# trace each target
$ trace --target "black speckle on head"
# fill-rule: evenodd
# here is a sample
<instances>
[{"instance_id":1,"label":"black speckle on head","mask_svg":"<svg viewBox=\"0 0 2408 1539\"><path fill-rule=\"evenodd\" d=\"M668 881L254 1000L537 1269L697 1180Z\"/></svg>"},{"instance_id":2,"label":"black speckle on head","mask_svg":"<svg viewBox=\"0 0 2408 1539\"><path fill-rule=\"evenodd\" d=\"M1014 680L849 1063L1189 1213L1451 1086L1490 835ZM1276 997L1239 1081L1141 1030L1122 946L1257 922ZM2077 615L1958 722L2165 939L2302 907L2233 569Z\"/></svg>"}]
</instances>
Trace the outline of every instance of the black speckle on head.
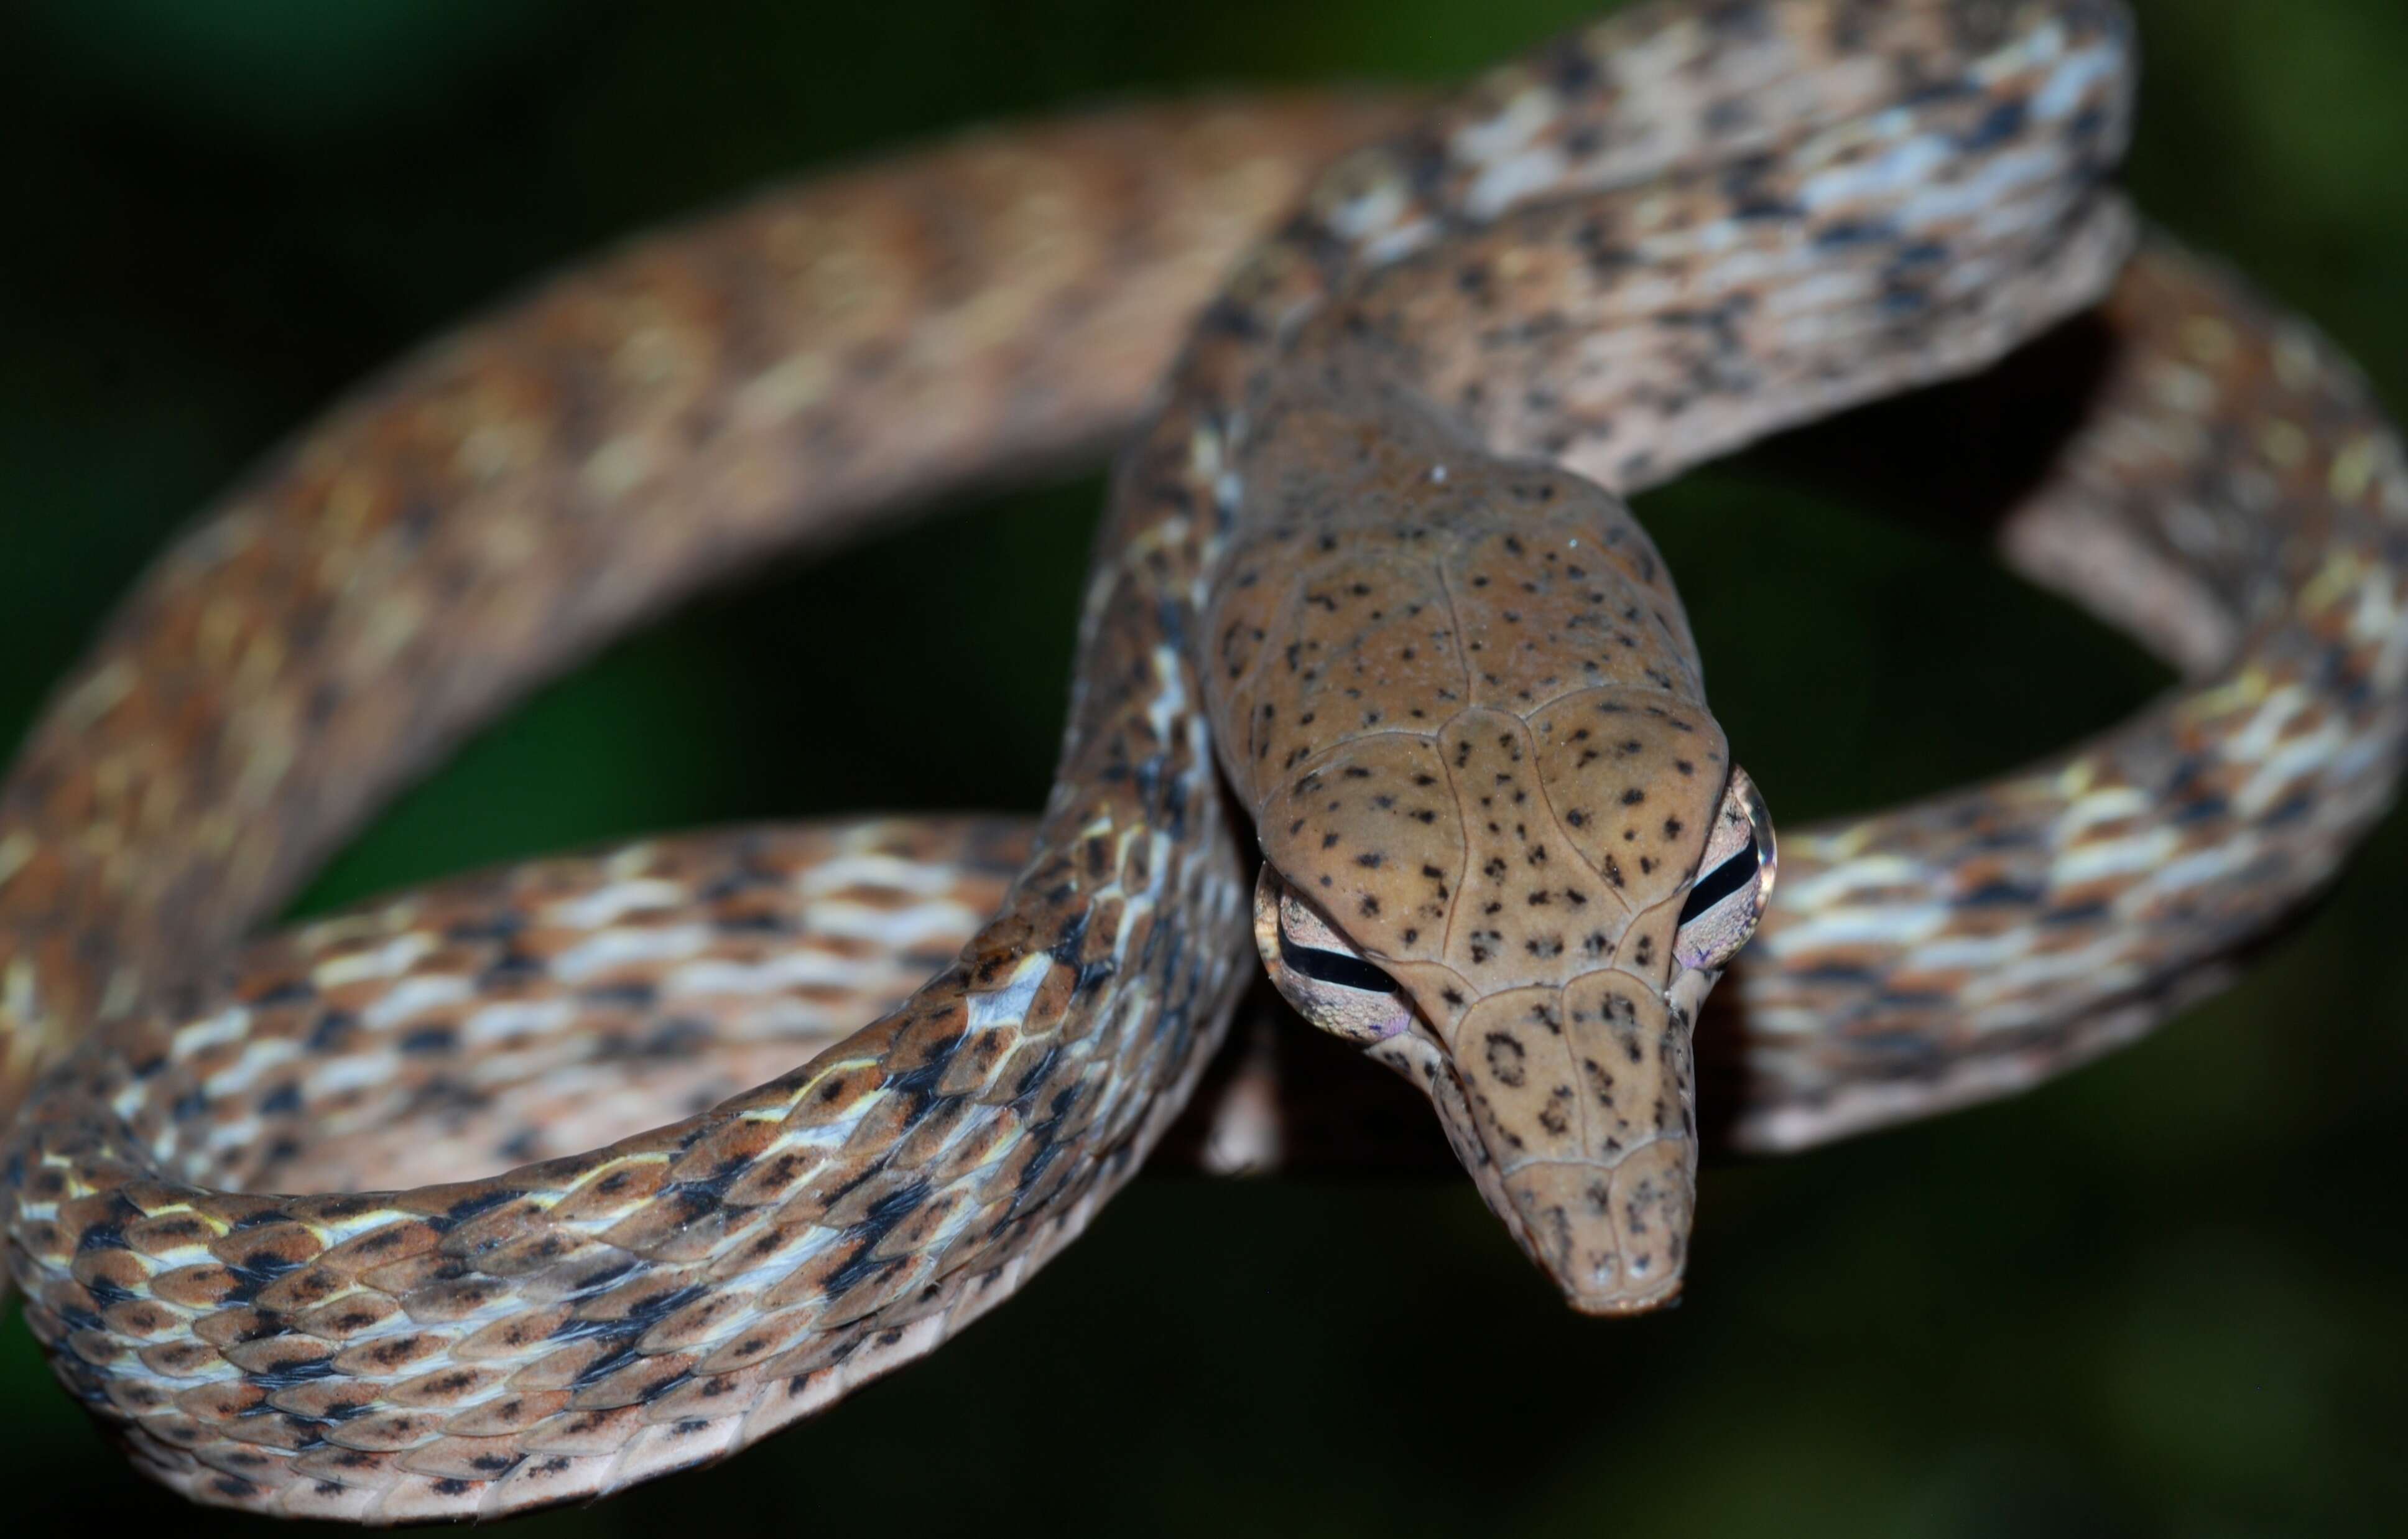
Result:
<instances>
[{"instance_id":1,"label":"black speckle on head","mask_svg":"<svg viewBox=\"0 0 2408 1539\"><path fill-rule=\"evenodd\" d=\"M1527 1053L1519 1040L1509 1032L1492 1031L1485 1038L1485 1061L1490 1076L1498 1084L1509 1088L1518 1088L1526 1083Z\"/></svg>"}]
</instances>

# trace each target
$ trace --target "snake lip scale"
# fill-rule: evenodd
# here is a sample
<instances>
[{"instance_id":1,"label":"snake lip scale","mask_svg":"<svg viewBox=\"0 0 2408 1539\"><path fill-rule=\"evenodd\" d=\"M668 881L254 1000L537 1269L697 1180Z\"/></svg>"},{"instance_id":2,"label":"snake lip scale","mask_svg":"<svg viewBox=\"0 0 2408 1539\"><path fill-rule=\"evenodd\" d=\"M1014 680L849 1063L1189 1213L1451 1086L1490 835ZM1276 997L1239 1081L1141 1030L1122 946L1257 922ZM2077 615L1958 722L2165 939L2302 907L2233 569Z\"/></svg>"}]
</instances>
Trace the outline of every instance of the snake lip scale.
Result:
<instances>
[{"instance_id":1,"label":"snake lip scale","mask_svg":"<svg viewBox=\"0 0 2408 1539\"><path fill-rule=\"evenodd\" d=\"M2109 183L2131 115L2134 36L2110 0L1743 0L1641 6L1563 36L1437 105L1364 95L1195 102L992 133L778 193L564 277L375 380L228 496L150 570L45 711L0 793L0 1208L11 1278L62 1382L151 1476L201 1503L371 1523L494 1516L595 1495L727 1455L940 1345L1073 1239L1197 1095L1254 958L1307 1023L1405 1077L1512 1237L1577 1310L1622 1316L1683 1288L1698 1147L1694 1026L1708 999L1735 1016L1740 1058L1718 1112L1742 1147L1784 1151L2019 1089L2128 1041L2224 978L2233 955L2323 885L2392 797L2408 725L2408 459L2361 381L2329 342L2139 223ZM243 939L383 795L528 685L661 606L772 551L848 535L942 489L1119 445L1087 590L1059 772L1038 820L868 820L664 839L436 884L280 935ZM2071 325L2101 360L2083 420L1999 529L2003 559L2140 637L2183 681L2117 729L1988 783L1842 824L1782 832L1715 718L1672 575L1623 499L1718 453L1865 400L1980 370L2040 332ZM1283 1115L1345 1128L1348 1093L1242 1069L1198 1108L1208 1162L1261 1167L1299 1147Z\"/></svg>"}]
</instances>

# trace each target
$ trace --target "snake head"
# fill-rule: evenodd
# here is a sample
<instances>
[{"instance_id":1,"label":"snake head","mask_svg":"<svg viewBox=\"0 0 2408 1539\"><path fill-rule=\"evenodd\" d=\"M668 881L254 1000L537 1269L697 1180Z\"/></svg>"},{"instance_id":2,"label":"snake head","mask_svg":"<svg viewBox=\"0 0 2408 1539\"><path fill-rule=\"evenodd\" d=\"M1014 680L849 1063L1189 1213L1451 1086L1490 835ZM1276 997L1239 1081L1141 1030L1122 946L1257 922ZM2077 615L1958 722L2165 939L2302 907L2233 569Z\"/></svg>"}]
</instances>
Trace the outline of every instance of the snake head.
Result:
<instances>
[{"instance_id":1,"label":"snake head","mask_svg":"<svg viewBox=\"0 0 2408 1539\"><path fill-rule=\"evenodd\" d=\"M1575 1308L1591 1314L1635 1314L1669 1302L1681 1287L1697 1163L1690 1035L1697 1010L1730 958L1747 941L1770 895L1777 861L1770 819L1750 778L1732 769L1692 868L1662 886L1660 896L1592 948L1601 964L1542 982L1483 993L1446 964L1364 949L1330 912L1266 860L1257 878L1254 928L1258 949L1276 987L1308 1022L1363 1049L1423 1088L1490 1206ZM1529 911L1565 909L1575 885L1510 915L1497 896L1478 899L1469 923L1484 923L1498 950L1553 951L1553 938Z\"/></svg>"},{"instance_id":2,"label":"snake head","mask_svg":"<svg viewBox=\"0 0 2408 1539\"><path fill-rule=\"evenodd\" d=\"M1254 929L1269 975L1305 1017L1402 1073L1426 1095L1491 1208L1577 1309L1608 1315L1663 1304L1681 1287L1698 1161L1690 1035L1698 1004L1762 913L1774 870L1770 826L1752 782L1730 765L1724 733L1705 707L1694 646L1660 557L1618 498L1566 472L1464 456L1413 458L1407 423L1321 444L1316 463L1366 467L1338 485L1269 457L1264 470L1300 511L1239 552L1211 613L1225 669L1211 687L1225 765L1251 808L1266 862L1257 887Z\"/></svg>"}]
</instances>

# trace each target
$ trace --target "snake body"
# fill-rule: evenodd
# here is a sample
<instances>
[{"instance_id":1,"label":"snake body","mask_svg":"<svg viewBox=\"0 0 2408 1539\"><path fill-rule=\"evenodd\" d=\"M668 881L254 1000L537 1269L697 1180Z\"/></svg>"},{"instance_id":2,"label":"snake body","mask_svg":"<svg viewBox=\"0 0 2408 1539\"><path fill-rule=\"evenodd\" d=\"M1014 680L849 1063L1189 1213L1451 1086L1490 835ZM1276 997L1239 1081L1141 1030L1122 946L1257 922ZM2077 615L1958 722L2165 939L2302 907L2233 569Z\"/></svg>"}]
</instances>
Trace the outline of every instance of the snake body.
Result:
<instances>
[{"instance_id":1,"label":"snake body","mask_svg":"<svg viewBox=\"0 0 2408 1539\"><path fill-rule=\"evenodd\" d=\"M2003 527L2009 558L2150 639L2190 681L2116 732L1999 783L1785 842L1779 896L1730 983L1747 1047L1735 1136L1783 1148L2025 1085L2144 1029L2328 876L2395 783L2408 663L2408 468L2367 392L2323 342L2157 238L2119 275L2132 223L2102 181L2125 133L2128 29L2113 5L1768 0L1635 11L1571 36L1412 122L1377 100L1128 115L960 148L769 201L562 282L372 386L190 535L144 583L34 733L0 800L0 1012L13 1087L35 1076L2 1171L11 1273L64 1382L156 1477L208 1503L370 1521L494 1514L593 1494L729 1453L928 1348L1015 1288L1140 1163L1222 1037L1247 949L1246 874L1220 787L1226 767L1277 875L1413 996L1423 1026L1371 1037L1423 1086L1507 1225L1578 1303L1647 1303L1677 1274L1693 1155L1688 1024L1721 964L1670 956L1727 778L1678 598L1616 496L1774 428L1984 362L2098 296L2107 362L2081 432ZM1199 304L1189 344L1121 461L1090 583L1061 770L1036 827L862 826L657 844L432 889L226 956L226 949L398 777L579 648L717 571L992 467L1046 462L1121 431ZM1610 856L1624 872L1608 952L1632 1071L1557 1130L1554 1078L1504 1069L1492 1002L1532 990L1579 1009L1571 891L1604 909ZM1446 583L1486 577L1498 598L1451 600L1441 666L1416 669L1388 615L1428 601L1402 552L1436 541ZM1510 1152L1544 1141L1613 1180L1615 1119L1647 1127L1644 1193L1526 1180ZM1549 709L1610 689L1655 725L1608 741L1551 731ZM1539 791L1565 880L1527 878L1533 841L1479 798ZM1224 264L1334 151L1395 130L1338 165L1205 302ZM1351 768L1406 777L1340 807L1302 801ZM1606 580L1546 569L1532 530L1593 550ZM1631 741L1629 773L1530 763ZM1615 811L1576 823L1562 787L1593 783ZM584 1154L585 1135L674 1113L680 1119ZM1446 799L1407 806L1431 743ZM450 1149L395 1131L453 1118ZM911 957L941 969L898 1003ZM1458 1008L1440 973L1479 979Z\"/></svg>"}]
</instances>

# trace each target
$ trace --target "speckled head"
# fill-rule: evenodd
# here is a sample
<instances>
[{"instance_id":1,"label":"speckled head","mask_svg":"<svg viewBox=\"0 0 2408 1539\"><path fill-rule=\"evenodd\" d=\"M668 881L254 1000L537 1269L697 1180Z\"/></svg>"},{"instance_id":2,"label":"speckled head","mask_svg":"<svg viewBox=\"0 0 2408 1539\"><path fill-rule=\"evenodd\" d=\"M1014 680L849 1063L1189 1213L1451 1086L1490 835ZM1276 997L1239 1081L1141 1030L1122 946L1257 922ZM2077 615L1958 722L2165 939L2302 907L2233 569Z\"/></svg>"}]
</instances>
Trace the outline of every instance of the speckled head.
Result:
<instances>
[{"instance_id":1,"label":"speckled head","mask_svg":"<svg viewBox=\"0 0 2408 1539\"><path fill-rule=\"evenodd\" d=\"M1424 1088L1491 1207L1578 1309L1609 1315L1663 1304L1681 1287L1697 1158L1690 1043L1696 1009L1762 913L1775 870L1770 819L1704 703L1693 640L1661 559L1621 501L1568 472L1480 458L1441 428L1390 408L1373 431L1335 410L1277 412L1259 428L1248 491L1282 511L1240 535L1210 611L1222 663L1211 686L1225 764L1253 809L1265 857L1254 928L1267 966L1284 995L1314 1024L1354 1042Z\"/></svg>"}]
</instances>

